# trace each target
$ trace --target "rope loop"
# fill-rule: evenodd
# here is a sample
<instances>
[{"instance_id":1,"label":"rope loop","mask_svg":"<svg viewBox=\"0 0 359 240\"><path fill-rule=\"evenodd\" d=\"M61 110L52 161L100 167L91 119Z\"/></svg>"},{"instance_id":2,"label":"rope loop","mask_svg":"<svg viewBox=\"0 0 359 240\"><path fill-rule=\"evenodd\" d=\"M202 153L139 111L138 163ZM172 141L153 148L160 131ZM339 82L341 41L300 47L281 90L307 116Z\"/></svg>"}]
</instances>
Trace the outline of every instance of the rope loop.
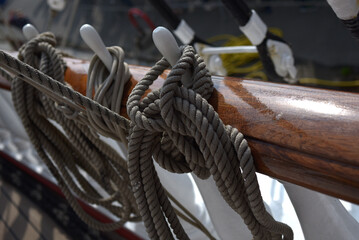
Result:
<instances>
[{"instance_id":1,"label":"rope loop","mask_svg":"<svg viewBox=\"0 0 359 240\"><path fill-rule=\"evenodd\" d=\"M193 94L198 93L200 98L208 99L211 95L213 89L213 85L211 78L201 57L195 53L193 47L186 47L183 52L181 57L168 76L160 92L160 107L161 115L169 128L183 135L189 135L189 132L179 132L182 130L188 130L184 127L184 123L181 121L182 113L175 110L175 100L178 98L189 97L181 94L187 94L187 91ZM192 79L192 88L188 89L181 84L182 77L187 70L193 72Z\"/></svg>"},{"instance_id":2,"label":"rope loop","mask_svg":"<svg viewBox=\"0 0 359 240\"><path fill-rule=\"evenodd\" d=\"M236 129L223 123L211 105L207 101L213 90L213 85L203 62L189 45L183 48L181 58L171 71L163 87L144 96L147 89L169 65L165 59L161 59L134 88L127 103L127 110L132 122L127 121L117 113L88 98L77 93L47 75L54 76L55 71L50 67L55 65L47 60L53 58L46 53L38 54L39 59L29 64L39 66L39 71L5 54L0 51L0 63L20 74L12 82L12 93L15 107L36 150L58 182L70 204L79 216L92 227L103 230L112 230L122 225L126 220L137 221L141 215L150 239L174 239L173 233L177 239L189 239L186 234L158 177L154 166L153 159L162 167L174 173L192 172L202 179L212 176L222 196L232 209L240 214L255 239L283 239L288 240L293 239L293 232L287 225L275 221L271 215L266 212L257 181L253 160L249 146L243 135ZM35 94L37 90L21 80L21 77L33 80L35 86L41 89L50 97L52 92L57 94L57 98L68 98L75 103L85 107L87 111L97 112L105 121L114 122L124 128L129 128L128 155L128 164L111 148L92 135L90 127L65 118L52 101L40 94ZM98 222L85 214L72 193L89 203L100 205L122 220L107 224ZM181 80L187 70L192 72L193 83L190 88L182 87ZM101 192L89 183L88 175L102 187ZM51 124L48 118L55 120L62 126L64 133ZM107 192L106 197L102 196L102 191ZM80 170L86 172L88 176L84 176Z\"/></svg>"},{"instance_id":3,"label":"rope loop","mask_svg":"<svg viewBox=\"0 0 359 240\"><path fill-rule=\"evenodd\" d=\"M99 57L96 55L92 58L89 69L86 93L86 96L92 99L100 104L116 113L120 113L121 106L124 87L129 80L131 76L128 65L124 61L125 54L121 47L114 46L106 49L108 49L113 59L111 71L109 72ZM103 135L120 141L127 144L128 126L127 127L105 119L101 116L90 111L88 114L88 119L91 126L94 129L99 133Z\"/></svg>"},{"instance_id":4,"label":"rope loop","mask_svg":"<svg viewBox=\"0 0 359 240\"><path fill-rule=\"evenodd\" d=\"M255 239L283 239L293 239L293 232L287 225L277 222L266 212L259 189L252 157L249 146L243 135L236 129L223 123L211 105L207 102L213 90L213 84L203 61L194 51L193 47L187 46L182 49L182 56L168 75L162 88L145 96L145 92L153 82L164 70L169 65L165 59L161 59L134 88L127 103L127 110L132 121L132 126L129 138L129 159L128 167L132 186L141 215L145 223L146 229L151 239L173 239L172 232L180 239L188 239L176 216L156 173L151 155L158 162L160 166L171 172L178 173L192 172L200 178L205 179L212 175L221 194L226 201L237 213L241 215ZM185 88L180 81L187 71L192 71L193 85L189 88Z\"/></svg>"},{"instance_id":5,"label":"rope loop","mask_svg":"<svg viewBox=\"0 0 359 240\"><path fill-rule=\"evenodd\" d=\"M89 123L88 115L91 110L104 111L110 112L109 109L83 96L80 98L88 103L93 103L91 108L80 110L73 104L74 100L66 101L67 94L80 95L64 84L64 73L65 65L61 54L55 48L56 41L54 35L50 33L42 33L20 48L19 56L28 66L20 62L18 66L25 66L24 68L31 78L37 78L42 74L51 81L40 82L40 85L55 87L41 91L20 79L21 75L12 79L12 95L15 108L22 121L29 138L37 152L57 181L69 204L82 220L90 226L103 231L111 231L119 228L127 221L140 221L139 212L132 191L126 161L112 148L100 139ZM77 198L87 203L101 206L119 220L114 222L104 223L98 221L87 214L79 204ZM122 57L114 58L113 70L110 74L118 74L110 78L109 82L120 77L128 79L129 75L128 67L124 64L122 50L115 49L117 55ZM124 121L122 117L118 116L123 128L129 127L129 120ZM35 74L28 65L41 70ZM54 121L61 126L61 130L48 119ZM108 117L106 122L113 122ZM117 116L112 110L112 115ZM54 97L56 90L58 95Z\"/></svg>"},{"instance_id":6,"label":"rope loop","mask_svg":"<svg viewBox=\"0 0 359 240\"><path fill-rule=\"evenodd\" d=\"M63 83L64 83L64 78L65 64L60 53L55 48L56 44L56 40L54 34L50 32L46 32L38 35L34 38L30 40L19 49L19 53L18 58L26 63L31 65L38 69L47 69L48 71L46 74Z\"/></svg>"},{"instance_id":7,"label":"rope loop","mask_svg":"<svg viewBox=\"0 0 359 240\"><path fill-rule=\"evenodd\" d=\"M157 77L162 74L169 64L164 58L159 61L134 88L128 99L127 108L131 120L137 126L145 130L155 133L163 133L158 135L159 144L156 148L153 153L156 160L161 166L172 172L181 173L192 171L196 172L201 178L208 178L209 172L204 169L205 163L202 155L198 150L198 148L193 146L194 140L188 136L192 134L185 126L183 114L176 109L175 98L183 98L182 94L188 94L190 91L194 96L198 90L204 96L209 98L213 89L213 84L201 57L196 53L191 46L182 47L182 55L180 59L172 69L166 79L164 86L158 91L151 92L141 102L140 99L144 97L145 92ZM181 83L182 76L187 70L192 72L193 84L191 89L185 88ZM183 153L187 150L187 154ZM200 99L204 97L199 96Z\"/></svg>"}]
</instances>

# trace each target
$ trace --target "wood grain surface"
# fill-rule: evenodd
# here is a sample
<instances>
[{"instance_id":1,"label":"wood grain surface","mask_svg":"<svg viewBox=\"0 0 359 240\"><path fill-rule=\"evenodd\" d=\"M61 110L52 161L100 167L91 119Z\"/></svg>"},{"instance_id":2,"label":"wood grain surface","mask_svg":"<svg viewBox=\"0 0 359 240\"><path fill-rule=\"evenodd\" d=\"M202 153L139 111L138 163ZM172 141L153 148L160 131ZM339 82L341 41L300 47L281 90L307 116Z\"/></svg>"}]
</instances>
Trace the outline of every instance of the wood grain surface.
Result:
<instances>
[{"instance_id":1,"label":"wood grain surface","mask_svg":"<svg viewBox=\"0 0 359 240\"><path fill-rule=\"evenodd\" d=\"M229 124L239 129L246 137L253 153L257 171L275 178L293 183L349 201L359 204L359 94L313 88L226 77L212 76L215 90L209 102L212 104L225 124ZM66 59L68 66L65 77L75 90L84 93L86 85L88 61L73 59ZM125 90L121 114L126 115L125 105L131 90L150 68L130 65L132 77ZM166 76L165 72L151 87L151 91L161 87ZM9 84L0 79L0 87L10 89Z\"/></svg>"}]
</instances>

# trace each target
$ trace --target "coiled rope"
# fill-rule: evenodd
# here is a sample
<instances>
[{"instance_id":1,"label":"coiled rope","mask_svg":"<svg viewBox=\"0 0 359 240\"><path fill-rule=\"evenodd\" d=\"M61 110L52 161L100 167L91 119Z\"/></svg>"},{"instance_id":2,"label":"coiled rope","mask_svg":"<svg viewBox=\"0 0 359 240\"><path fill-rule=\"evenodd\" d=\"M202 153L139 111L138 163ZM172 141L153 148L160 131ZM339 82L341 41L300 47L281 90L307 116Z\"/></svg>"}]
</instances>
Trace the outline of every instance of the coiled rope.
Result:
<instances>
[{"instance_id":1,"label":"coiled rope","mask_svg":"<svg viewBox=\"0 0 359 240\"><path fill-rule=\"evenodd\" d=\"M162 89L149 94L141 100L145 91L152 83L169 65L164 59L160 60L140 82L132 92L128 102L128 111L132 121L129 140L129 169L131 182L140 213L146 226L149 236L153 239L169 239L173 238L170 227L178 239L189 239L179 222L160 182L154 169L151 154L162 167L173 172L188 172L192 171L201 178L206 178L212 174L222 195L229 205L244 218L246 224L256 239L283 239L293 239L293 234L290 228L284 224L276 222L265 210L259 190L252 158L247 143L237 129L223 125L217 114L207 101L212 91L212 83L202 60L196 55L191 47L186 47L179 62L172 70ZM106 120L118 125L125 125L129 122L115 112L80 94L65 85L0 51L0 65L7 70L20 76L23 80L30 83L53 98L66 103L80 111L90 112ZM194 84L190 90L181 86L180 81L184 71L193 67Z\"/></svg>"},{"instance_id":2,"label":"coiled rope","mask_svg":"<svg viewBox=\"0 0 359 240\"><path fill-rule=\"evenodd\" d=\"M125 160L121 158L119 154L93 134L88 127L72 119L67 118L63 111L69 111L67 106L53 101L30 85L16 77L12 82L12 95L15 108L22 121L30 140L38 153L56 179L64 194L72 207L82 220L92 227L101 230L107 231L117 229L127 221L141 221L131 189ZM54 48L56 43L55 38L51 33L44 33L26 43L19 51L19 59L64 84L64 72L65 66L60 54ZM82 200L88 203L102 206L121 220L113 223L102 223L87 215L80 206L73 193ZM47 119L55 120L62 128L63 133ZM101 189L97 188L89 182L90 177Z\"/></svg>"},{"instance_id":3,"label":"coiled rope","mask_svg":"<svg viewBox=\"0 0 359 240\"><path fill-rule=\"evenodd\" d=\"M90 64L86 92L86 96L93 99L103 106L108 108L113 111L118 113L120 112L123 92L124 86L131 77L128 66L124 61L124 53L121 47L111 47L107 48L113 57L113 60L111 72L109 73L97 55L94 56ZM123 142L127 145L127 138L128 132L120 126L112 122L108 121L89 111L88 116L91 125L96 131L104 136Z\"/></svg>"},{"instance_id":4,"label":"coiled rope","mask_svg":"<svg viewBox=\"0 0 359 240\"><path fill-rule=\"evenodd\" d=\"M265 209L258 185L251 153L246 140L238 130L230 126L225 126L213 108L207 101L212 92L212 82L207 70L203 61L194 51L192 47L186 46L178 63L173 68L161 89L150 93L144 98L145 91L169 65L165 59L160 60L135 87L130 95L127 105L128 114L132 122L129 140L129 158L128 168L133 189L141 215L144 221L148 233L151 239L174 239L172 231L178 239L188 239L175 214L155 171L152 156L161 166L169 171L177 173L192 172L202 179L207 178L212 175L220 192L225 200L237 213L241 215L255 239L283 239L293 239L293 233L291 228L284 224L275 221ZM193 86L189 89L182 86L181 79L185 71L193 71Z\"/></svg>"},{"instance_id":5,"label":"coiled rope","mask_svg":"<svg viewBox=\"0 0 359 240\"><path fill-rule=\"evenodd\" d=\"M122 130L127 134L129 133L124 130L129 128L129 120L122 117L115 112L110 110L97 102L100 101L106 106L106 101L111 103L114 98L116 103L121 102L123 83L118 87L120 92L112 91L109 83L116 84L110 76L116 76L116 80L126 80L128 75L128 68L123 61L123 52L121 48L117 47L112 47L113 51L109 49L115 56L113 63L114 69L123 73L121 74L113 74L113 72L107 73L104 65L99 62L97 57L94 57L91 62L89 75L98 77L93 80L89 79L87 89L94 88L95 94L88 94L97 101L94 101L84 96L73 90L62 82L55 80L41 72L1 51L0 52L1 59L0 64L7 72L0 68L0 74L6 79L12 82L14 78L8 72L18 76L18 78L32 85L47 96L56 101L57 107L66 117L76 121L92 128L90 130L97 132L97 125L92 126L89 119L90 115L103 123L102 128L108 123L114 125L118 130L119 126L124 126ZM178 208L175 209L177 215L185 221L204 233L210 239L215 239L200 221L169 193L168 194L171 200ZM95 228L103 230L112 230L111 226L107 227L99 226L95 220L89 225ZM96 94L98 92L105 92L104 88L108 91L105 97L105 101L100 100L101 94ZM111 133L109 129L104 129L103 135ZM66 189L63 189L66 196L70 194ZM118 104L109 104L109 107L115 106L115 110ZM76 208L78 213L81 214L81 208ZM82 214L82 219L87 218L86 214ZM54 167L50 168L54 172L58 171ZM59 179L61 177L56 173L55 178ZM114 139L120 139L116 135ZM49 38L54 38L51 34ZM97 71L93 75L90 73ZM112 228L117 228L113 224ZM119 66L123 63L123 67ZM134 205L136 201L132 201Z\"/></svg>"}]
</instances>

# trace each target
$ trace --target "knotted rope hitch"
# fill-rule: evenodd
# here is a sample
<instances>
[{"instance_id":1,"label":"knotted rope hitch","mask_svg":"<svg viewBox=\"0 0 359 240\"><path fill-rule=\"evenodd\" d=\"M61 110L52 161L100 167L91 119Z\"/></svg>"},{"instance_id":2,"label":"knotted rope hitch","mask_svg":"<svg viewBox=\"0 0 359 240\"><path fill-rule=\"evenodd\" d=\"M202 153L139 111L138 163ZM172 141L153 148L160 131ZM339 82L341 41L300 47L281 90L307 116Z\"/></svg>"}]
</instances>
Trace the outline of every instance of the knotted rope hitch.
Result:
<instances>
[{"instance_id":1,"label":"knotted rope hitch","mask_svg":"<svg viewBox=\"0 0 359 240\"><path fill-rule=\"evenodd\" d=\"M135 87L130 95L127 104L127 111L132 123L129 138L129 145L128 168L131 182L141 216L151 239L173 239L172 232L180 239L188 239L167 197L154 168L152 157L162 167L171 172L178 173L192 172L202 179L213 177L220 192L225 200L241 216L256 239L285 239L293 239L292 230L287 225L275 221L265 209L258 185L252 156L248 144L243 135L237 129L223 123L211 105L207 102L213 90L213 84L203 61L194 51L192 47L186 46L178 63L173 67L161 89L150 93L144 98L145 91L170 64L164 59L159 60L155 65ZM181 84L181 77L192 67L193 86L186 88Z\"/></svg>"},{"instance_id":2,"label":"knotted rope hitch","mask_svg":"<svg viewBox=\"0 0 359 240\"><path fill-rule=\"evenodd\" d=\"M119 227L127 220L134 221L143 220L150 239L175 239L189 239L183 229L165 190L162 186L154 168L153 158L162 167L171 172L178 173L192 172L203 180L212 176L224 200L242 217L255 239L293 239L293 233L289 226L276 221L265 209L258 185L250 149L243 135L237 129L223 123L214 109L208 102L213 90L213 84L203 61L190 46L184 46L180 59L170 72L162 88L145 96L145 91L170 64L164 59L159 60L132 91L127 102L127 110L130 120L124 118L116 112L73 90L63 82L63 71L65 67L58 54L50 55L52 45L44 39L52 37L41 35L33 41L43 42L37 45L31 41L27 46L36 45L37 54L26 55L32 51L25 47L20 51L20 56L26 63L13 58L4 52L0 52L0 66L16 75L12 88L15 106L37 151L57 180L70 204L81 218L92 227L103 230L111 230ZM99 119L103 122L98 127L118 125L128 137L128 162L120 158L114 150L94 136L93 131L99 131L90 123L99 123ZM73 193L86 202L101 205L120 218L120 222L104 224L88 217L78 205ZM63 112L56 108L54 100L59 104L67 104L80 112L85 119L91 113L98 118L88 124L66 117ZM103 197L80 172L81 168L108 192L109 197ZM181 77L191 68L193 84L189 87L184 87L181 82ZM61 125L65 133L61 132L49 122L48 117ZM116 201L120 206L111 204ZM27 64L33 65L37 70ZM50 50L45 50L48 45Z\"/></svg>"}]
</instances>

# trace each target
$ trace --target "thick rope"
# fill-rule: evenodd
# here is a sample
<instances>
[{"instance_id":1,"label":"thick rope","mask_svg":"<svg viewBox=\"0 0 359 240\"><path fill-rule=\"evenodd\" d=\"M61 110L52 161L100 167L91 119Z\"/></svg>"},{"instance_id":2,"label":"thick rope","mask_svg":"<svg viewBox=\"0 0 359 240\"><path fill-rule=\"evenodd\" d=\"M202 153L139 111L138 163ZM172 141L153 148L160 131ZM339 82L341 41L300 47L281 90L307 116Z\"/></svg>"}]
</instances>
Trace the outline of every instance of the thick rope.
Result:
<instances>
[{"instance_id":1,"label":"thick rope","mask_svg":"<svg viewBox=\"0 0 359 240\"><path fill-rule=\"evenodd\" d=\"M0 63L7 63L2 66L14 74L21 74L26 75L26 77L20 75L21 79L39 87L40 86L40 90L49 97L56 100L55 104L58 110L61 110L66 117L70 119L75 119L78 121L88 125L95 129L89 122L88 117L90 113L105 122L110 122L110 119L116 119L117 125L121 125L129 129L129 121L118 115L116 112L110 111L105 107L77 93L67 86L38 71L2 52L0 52L0 56L4 57ZM180 203L170 194L168 193L170 199L180 208L175 210L178 216L204 233L210 239L214 239L213 237L198 219L194 216ZM86 109L80 108L72 102L74 99L78 99L77 104L86 102L90 107ZM0 69L2 75L11 82L14 78L4 70ZM120 94L111 94L115 91L111 91L109 96L105 96L110 99L116 99L117 103ZM69 92L69 96L77 96L70 99L73 100L66 100L66 98L58 97L65 92ZM105 69L104 66L97 65L96 69L90 67L90 70ZM98 58L94 57L92 61L91 65L95 65L93 62L97 62ZM92 81L88 81L88 88L94 87L90 85ZM113 80L107 77L106 77L104 82ZM101 84L98 84L96 91L101 88ZM35 82L39 83L41 81L44 85L34 84ZM102 80L106 74L100 74ZM31 79L35 76L41 76L38 80L37 78ZM23 70L19 67L25 67L26 71ZM69 107L67 104L71 106L76 106L73 108ZM104 112L109 114L100 114ZM47 79L45 81L39 79ZM46 112L41 114L46 115ZM96 80L95 81L100 82L100 80ZM56 86L54 87L47 87L49 86ZM95 75L99 75L97 72ZM126 76L123 73L122 76ZM91 71L89 73L91 76ZM112 115L112 117L107 117Z\"/></svg>"},{"instance_id":2,"label":"thick rope","mask_svg":"<svg viewBox=\"0 0 359 240\"><path fill-rule=\"evenodd\" d=\"M132 92L128 105L128 110L133 121L130 140L130 167L132 188L135 193L136 201L142 203L140 207L141 214L151 238L171 239L172 235L165 221L161 223L164 214L173 231L180 240L188 238L181 227L160 183L153 167L151 152L161 166L173 172L187 172L192 171L201 178L205 178L212 174L224 198L243 218L256 239L281 239L283 234L286 239L293 239L292 232L288 226L276 222L265 210L256 179L253 163L247 143L238 131L229 126L224 126L211 106L198 94L194 90L208 98L211 92L211 85L210 81L202 85L195 81L192 89L181 88L180 79L184 69L194 65L194 80L210 78L202 66L202 61L186 48L180 61L171 72L162 90L151 93L141 101L144 92L169 64L164 60L159 61ZM119 125L125 125L129 123L118 114L80 94L63 84L0 51L0 65L14 74L21 74L22 78L48 94L50 92L53 98L62 100L72 104L80 110L90 111L106 120L114 122ZM165 117L169 114L177 115L169 120ZM153 206L153 202L159 202L161 207ZM185 114L196 113L189 119ZM151 186L147 183L148 179L155 183ZM151 208L146 209L148 201ZM227 161L233 157L236 161ZM218 145L211 144L218 141Z\"/></svg>"},{"instance_id":3,"label":"thick rope","mask_svg":"<svg viewBox=\"0 0 359 240\"><path fill-rule=\"evenodd\" d=\"M129 143L129 164L128 168L133 189L141 215L145 223L146 229L151 239L174 239L172 231L178 239L189 239L178 220L154 169L152 157L163 167L172 172L180 173L192 171L202 179L212 175L220 192L225 200L237 213L241 215L255 239L285 239L293 239L292 230L286 225L275 221L265 209L258 185L252 157L247 142L238 130L230 126L225 126L213 108L207 101L212 91L212 83L202 59L194 53L193 47L187 46L184 50L181 58L171 71L161 89L150 93L144 98L145 92L153 82L169 65L165 58L159 61L134 88L128 100L127 107L128 114L132 122ZM193 71L193 85L190 90L181 85L181 78L186 71Z\"/></svg>"},{"instance_id":4,"label":"thick rope","mask_svg":"<svg viewBox=\"0 0 359 240\"><path fill-rule=\"evenodd\" d=\"M140 219L135 201L130 186L126 162L111 148L92 133L88 127L64 116L59 107L62 103L56 103L28 84L16 77L12 82L12 92L15 108L21 118L30 139L38 153L58 182L64 194L72 207L82 220L92 227L100 230L107 231L117 229L127 221L139 221ZM60 54L53 48L56 43L54 36L50 33L44 33L29 42L20 49L19 58L64 84L64 64ZM87 215L80 206L73 193L82 200L88 203L102 206L121 220L111 223L102 223ZM53 120L60 124L65 134L64 134L47 119ZM95 182L103 189L97 188L89 183L89 177Z\"/></svg>"},{"instance_id":5,"label":"thick rope","mask_svg":"<svg viewBox=\"0 0 359 240\"><path fill-rule=\"evenodd\" d=\"M9 73L16 75L22 80L33 86L33 87L42 92L48 97L61 103L67 104L75 110L86 113L89 112L93 113L107 121L111 121L122 127L125 130L130 128L130 121L117 113L112 111L78 92L73 90L70 86L60 82L27 64L22 62L8 54L0 50L0 66Z\"/></svg>"}]
</instances>

